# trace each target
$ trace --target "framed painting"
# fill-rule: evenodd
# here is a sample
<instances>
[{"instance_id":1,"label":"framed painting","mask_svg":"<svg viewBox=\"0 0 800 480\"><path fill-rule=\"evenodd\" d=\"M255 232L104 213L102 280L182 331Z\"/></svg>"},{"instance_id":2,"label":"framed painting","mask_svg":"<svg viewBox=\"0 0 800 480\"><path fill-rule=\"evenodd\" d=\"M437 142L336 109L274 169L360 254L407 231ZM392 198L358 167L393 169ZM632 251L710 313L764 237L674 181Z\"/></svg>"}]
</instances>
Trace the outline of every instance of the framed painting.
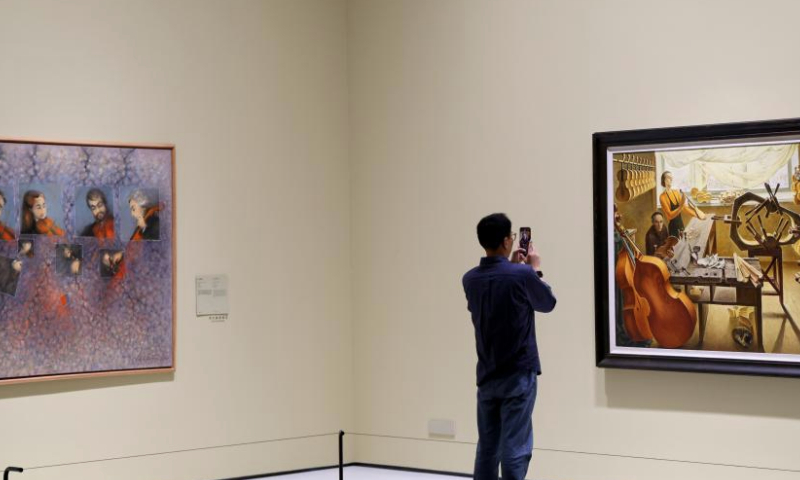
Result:
<instances>
[{"instance_id":1,"label":"framed painting","mask_svg":"<svg viewBox=\"0 0 800 480\"><path fill-rule=\"evenodd\" d=\"M593 137L596 338L596 359L598 367L691 371L800 377L800 222L800 168L798 161L800 119L595 133Z\"/></svg>"},{"instance_id":2,"label":"framed painting","mask_svg":"<svg viewBox=\"0 0 800 480\"><path fill-rule=\"evenodd\" d=\"M175 151L173 146L78 143L0 139L0 339L0 383L14 383L89 376L169 372L175 369Z\"/></svg>"}]
</instances>

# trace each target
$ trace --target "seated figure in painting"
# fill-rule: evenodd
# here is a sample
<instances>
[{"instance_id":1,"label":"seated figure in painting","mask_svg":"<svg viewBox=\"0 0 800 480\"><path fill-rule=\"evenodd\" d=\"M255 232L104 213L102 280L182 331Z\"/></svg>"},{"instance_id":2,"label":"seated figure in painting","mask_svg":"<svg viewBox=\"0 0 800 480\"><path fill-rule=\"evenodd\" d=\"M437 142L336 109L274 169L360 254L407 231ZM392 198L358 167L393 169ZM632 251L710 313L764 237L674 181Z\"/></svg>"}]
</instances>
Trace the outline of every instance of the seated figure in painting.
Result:
<instances>
[{"instance_id":1,"label":"seated figure in painting","mask_svg":"<svg viewBox=\"0 0 800 480\"><path fill-rule=\"evenodd\" d=\"M130 196L128 200L131 214L136 223L136 227L130 239L131 241L152 240L160 240L160 234L159 229L160 225L158 213L160 211L160 207L141 190L136 190Z\"/></svg>"},{"instance_id":2,"label":"seated figure in painting","mask_svg":"<svg viewBox=\"0 0 800 480\"><path fill-rule=\"evenodd\" d=\"M115 235L114 222L114 217L112 213L109 209L106 197L102 190L93 188L89 190L86 196L86 202L87 206L94 218L94 222L86 226L81 233L81 236L88 237L93 237L101 239L113 239Z\"/></svg>"},{"instance_id":3,"label":"seated figure in painting","mask_svg":"<svg viewBox=\"0 0 800 480\"><path fill-rule=\"evenodd\" d=\"M6 225L0 220L0 241L13 241L16 237L14 231ZM6 198L4 192L0 191L0 216L1 216L6 204L7 199Z\"/></svg>"},{"instance_id":4,"label":"seated figure in painting","mask_svg":"<svg viewBox=\"0 0 800 480\"><path fill-rule=\"evenodd\" d=\"M670 236L680 237L681 233L685 229L682 216L684 212L701 220L705 219L705 213L689 202L683 191L672 188L673 176L671 172L666 171L662 174L661 183L664 188L664 192L660 196L660 204L668 222L668 231Z\"/></svg>"},{"instance_id":5,"label":"seated figure in painting","mask_svg":"<svg viewBox=\"0 0 800 480\"><path fill-rule=\"evenodd\" d=\"M46 199L43 193L38 191L32 190L26 192L23 198L22 213L22 223L21 234L29 234L51 236L64 236L64 230L59 227L52 219L47 216L47 208Z\"/></svg>"},{"instance_id":6,"label":"seated figure in painting","mask_svg":"<svg viewBox=\"0 0 800 480\"><path fill-rule=\"evenodd\" d=\"M660 212L656 212L652 214L651 219L652 225L646 234L646 254L652 256L656 254L656 250L661 246L665 244L669 236L669 233L665 225L664 215Z\"/></svg>"}]
</instances>

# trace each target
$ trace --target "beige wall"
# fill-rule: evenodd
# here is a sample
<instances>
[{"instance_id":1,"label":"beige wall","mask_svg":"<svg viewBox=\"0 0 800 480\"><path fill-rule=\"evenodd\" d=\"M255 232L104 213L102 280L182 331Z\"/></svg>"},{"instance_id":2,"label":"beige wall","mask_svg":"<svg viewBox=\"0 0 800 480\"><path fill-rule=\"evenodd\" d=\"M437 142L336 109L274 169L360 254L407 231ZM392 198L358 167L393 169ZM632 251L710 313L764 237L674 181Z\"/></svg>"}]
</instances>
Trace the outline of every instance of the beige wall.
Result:
<instances>
[{"instance_id":1,"label":"beige wall","mask_svg":"<svg viewBox=\"0 0 800 480\"><path fill-rule=\"evenodd\" d=\"M459 276L478 261L480 254L473 227L483 214L504 210L518 226L529 223L544 258L544 269L560 300L555 312L537 318L544 373L535 414L536 448L530 478L560 480L797 478L800 466L793 442L800 427L800 382L790 379L655 372L598 370L594 365L594 344L591 133L601 131L793 117L800 111L799 68L794 59L800 5L793 0L757 2L731 1L433 1L353 0L350 5L350 59L354 315L357 428L359 432L425 439L428 418L452 418L457 424L456 444L384 438L359 438L358 460L469 472L476 438L473 337Z\"/></svg>"},{"instance_id":2,"label":"beige wall","mask_svg":"<svg viewBox=\"0 0 800 480\"><path fill-rule=\"evenodd\" d=\"M173 377L162 376L53 382L0 388L0 469L10 464L34 467L120 457L135 458L27 471L21 479L214 479L335 463L336 437L214 448L181 453L169 452L331 432L352 426L352 394L349 179L347 141L346 3L338 0L224 1L155 0L5 1L0 1L0 135L7 137L173 143L177 149L177 342L177 371ZM194 275L227 272L231 283L231 319L223 324L194 318Z\"/></svg>"},{"instance_id":3,"label":"beige wall","mask_svg":"<svg viewBox=\"0 0 800 480\"><path fill-rule=\"evenodd\" d=\"M0 388L0 465L76 465L28 470L25 479L212 479L334 463L336 437L246 444L344 430L423 439L428 418L452 418L458 423L455 443L348 436L349 459L469 472L475 441L473 339L459 277L479 259L473 225L482 214L505 210L517 224L530 223L561 304L553 314L538 317L544 374L535 416L537 449L531 479L789 479L800 469L792 444L800 426L799 383L785 379L598 370L594 367L591 133L597 131L797 116L800 100L796 92L795 21L800 9L794 0L760 2L554 1L356 0L60 2L0 0L0 136L172 143L177 145L178 273L178 369L175 375L54 382ZM229 273L232 286L232 318L224 324L195 319L192 280L199 273Z\"/></svg>"}]
</instances>

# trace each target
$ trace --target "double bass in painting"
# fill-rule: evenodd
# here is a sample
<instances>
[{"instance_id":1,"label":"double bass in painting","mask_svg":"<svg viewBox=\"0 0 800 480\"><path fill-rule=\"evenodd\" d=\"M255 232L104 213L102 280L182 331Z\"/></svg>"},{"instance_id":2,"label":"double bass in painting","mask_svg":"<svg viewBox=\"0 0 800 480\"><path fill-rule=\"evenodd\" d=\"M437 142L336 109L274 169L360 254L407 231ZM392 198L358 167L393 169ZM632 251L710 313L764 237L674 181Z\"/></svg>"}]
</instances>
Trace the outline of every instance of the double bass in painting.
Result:
<instances>
[{"instance_id":1,"label":"double bass in painting","mask_svg":"<svg viewBox=\"0 0 800 480\"><path fill-rule=\"evenodd\" d=\"M623 298L623 310L622 315L626 330L633 340L646 340L653 337L662 348L678 348L685 344L693 335L697 322L697 312L694 304L685 292L675 290L669 281L670 274L664 260L654 256L643 255L640 249L634 243L621 223L620 216L615 214L615 228L624 241L625 247L618 256L615 271L616 279L621 289Z\"/></svg>"}]
</instances>

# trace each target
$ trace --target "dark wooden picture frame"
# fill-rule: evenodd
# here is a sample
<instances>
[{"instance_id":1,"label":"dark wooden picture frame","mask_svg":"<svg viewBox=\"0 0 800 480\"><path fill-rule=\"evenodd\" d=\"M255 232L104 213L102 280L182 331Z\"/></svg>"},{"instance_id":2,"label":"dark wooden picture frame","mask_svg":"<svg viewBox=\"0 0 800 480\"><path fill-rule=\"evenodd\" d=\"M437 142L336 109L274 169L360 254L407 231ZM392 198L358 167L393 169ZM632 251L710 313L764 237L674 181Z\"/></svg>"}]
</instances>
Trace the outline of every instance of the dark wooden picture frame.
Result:
<instances>
[{"instance_id":1,"label":"dark wooden picture frame","mask_svg":"<svg viewBox=\"0 0 800 480\"><path fill-rule=\"evenodd\" d=\"M777 144L800 144L800 118L791 119L594 133L593 138L593 182L594 206L596 366L606 368L615 368L800 377L800 351L787 353L764 350L764 333L760 318L751 325L753 339L751 351L703 351L703 330L716 295L713 287L698 287L694 292L710 290L705 304L702 293L697 299L695 316L699 317L693 337L696 343L675 348L653 348L651 344L646 346L622 347L618 345L620 327L625 327L623 312L616 312L621 303L616 274L617 243L630 244L617 241L628 231L623 228L616 229L615 202L630 195L613 192L623 175L615 175L614 169L627 168L614 165L619 156L633 163L646 157L645 164L652 164L647 188L654 189L648 200L657 198L655 191L659 183L655 165L660 151L677 150L728 149ZM776 271L774 280L780 288L780 298L763 299L774 309L783 308L788 321L784 328L800 336L800 329L784 303L783 292L787 285L781 257L777 266L769 264ZM762 286L754 290L758 296L757 314L762 316L761 295L772 289L768 274ZM778 200L771 192L762 196L795 212L800 212L800 206ZM729 216L725 228L735 229L745 223ZM658 313L643 316L652 321L666 310L661 308ZM767 262L762 258L761 273L768 273ZM674 274L666 280L668 284L679 282ZM796 177L792 188L800 192L800 183ZM737 292L746 290L744 282L741 287L729 287ZM684 288L687 295L690 287L677 285L676 292ZM786 232L782 235L776 231L775 237L787 239ZM766 242L770 239L765 232L760 241ZM789 190L790 185L781 185L781 192ZM653 156L639 155L634 152L649 152ZM796 215L790 227L797 226ZM777 251L793 247L778 246ZM639 259L635 267L646 264ZM791 236L797 244L798 233ZM735 266L739 260L727 260ZM633 319L632 308L627 314ZM715 209L726 208L721 203ZM658 209L657 199L652 208ZM693 266L698 264L692 256Z\"/></svg>"}]
</instances>

